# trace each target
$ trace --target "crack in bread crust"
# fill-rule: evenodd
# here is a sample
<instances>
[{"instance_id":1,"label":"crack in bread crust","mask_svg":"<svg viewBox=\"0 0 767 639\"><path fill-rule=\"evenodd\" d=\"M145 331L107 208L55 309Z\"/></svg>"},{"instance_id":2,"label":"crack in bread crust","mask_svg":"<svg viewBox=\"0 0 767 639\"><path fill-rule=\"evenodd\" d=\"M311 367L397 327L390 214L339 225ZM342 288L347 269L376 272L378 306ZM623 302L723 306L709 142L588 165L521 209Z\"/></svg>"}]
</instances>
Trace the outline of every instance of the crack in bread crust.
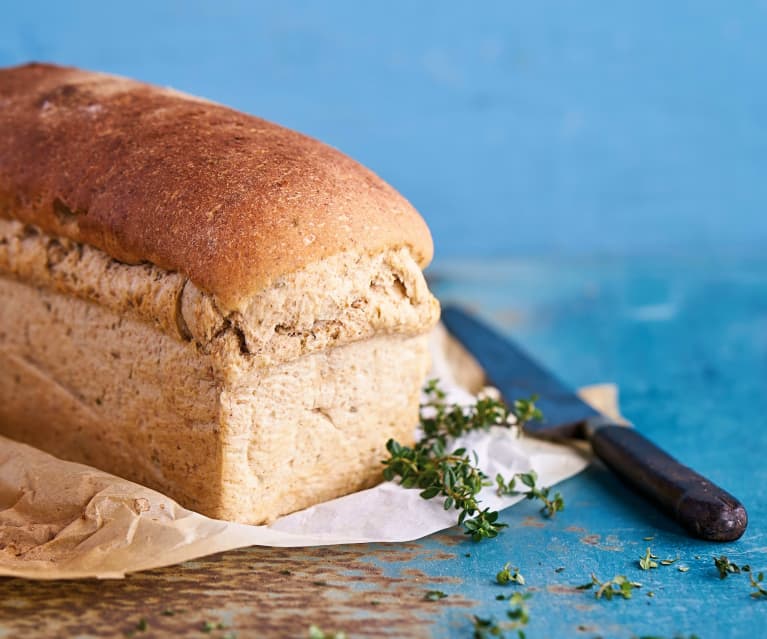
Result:
<instances>
[{"instance_id":1,"label":"crack in bread crust","mask_svg":"<svg viewBox=\"0 0 767 639\"><path fill-rule=\"evenodd\" d=\"M420 268L407 249L393 249L370 255L343 253L321 260L293 273L277 278L272 285L251 296L233 311L224 311L216 297L201 290L181 274L167 271L148 263L133 265L118 262L99 249L62 238L46 235L34 227L10 220L0 219L0 274L65 294L73 295L151 324L163 332L181 341L191 341L204 352L223 356L245 368L261 368L292 360L303 355L382 334L417 335L428 331L438 320L440 306L429 291Z\"/></svg>"}]
</instances>

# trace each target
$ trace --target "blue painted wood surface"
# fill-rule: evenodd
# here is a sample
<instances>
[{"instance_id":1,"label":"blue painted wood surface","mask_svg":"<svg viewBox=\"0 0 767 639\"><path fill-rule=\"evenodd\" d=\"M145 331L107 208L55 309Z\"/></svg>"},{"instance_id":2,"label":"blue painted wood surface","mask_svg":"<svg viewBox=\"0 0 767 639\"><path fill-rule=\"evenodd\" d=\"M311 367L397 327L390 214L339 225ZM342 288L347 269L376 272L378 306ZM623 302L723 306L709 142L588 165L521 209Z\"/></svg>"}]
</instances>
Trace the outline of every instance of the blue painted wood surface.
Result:
<instances>
[{"instance_id":1,"label":"blue painted wood surface","mask_svg":"<svg viewBox=\"0 0 767 639\"><path fill-rule=\"evenodd\" d=\"M767 570L767 480L765 415L767 410L767 262L742 260L616 258L455 263L439 271L435 287L442 299L468 303L509 332L573 385L612 380L620 383L622 412L659 445L741 498L750 513L750 526L742 540L727 545L696 541L617 482L608 471L596 466L561 486L568 510L541 528L529 527L536 509L528 503L505 513L514 526L497 544L478 546L470 559L461 559L461 573L475 598L486 602L481 612L503 611L503 604L492 601L499 587L492 585L492 570L507 561L520 565L530 585L535 587L529 637L625 637L696 632L701 638L762 636L762 625L767 619L767 601L750 600L748 581L740 574L721 582L711 557L724 553L736 562ZM587 581L592 571L603 580L622 573L644 584L631 601L597 601L589 594L566 589ZM680 573L675 565L640 571L637 561L649 545L659 557L679 557L690 572ZM445 634L451 620L442 620Z\"/></svg>"},{"instance_id":2,"label":"blue painted wood surface","mask_svg":"<svg viewBox=\"0 0 767 639\"><path fill-rule=\"evenodd\" d=\"M441 561L389 562L382 548L370 548L369 561L392 575L418 569L427 578L458 578L438 587L476 603L466 609L432 604L426 613L433 637L470 635L469 613L504 615L492 577L506 560L520 566L534 592L529 637L623 637L696 632L701 638L761 636L767 616L767 601L752 601L743 576L718 580L710 557L717 553L767 569L766 502L767 264L759 257L767 240L767 182L763 178L767 146L767 84L764 80L767 7L763 2L488 2L479 7L458 2L294 2L75 2L4 3L0 25L0 65L41 58L124 74L194 92L263 116L328 141L375 169L414 201L434 230L438 259L432 273L441 298L466 302L505 327L573 385L609 380L620 383L624 413L658 443L744 500L752 520L744 540L722 546L693 541L597 467L562 485L568 510L542 526L532 503L506 512L511 529L494 543L447 545L444 537L426 539L415 547L455 554ZM605 602L569 588L588 580L591 571L604 578L624 573L645 583L633 600ZM687 574L672 566L641 573L635 563L649 543L660 557L681 555ZM527 261L478 260L522 253L546 255ZM686 254L686 258L619 257L657 253ZM325 609L305 607L306 626ZM235 595L222 594L214 608L224 610ZM375 617L375 608L360 608L359 619ZM620 256L601 260L589 256L606 253ZM124 601L138 580L127 581ZM365 635L362 621L352 634Z\"/></svg>"}]
</instances>

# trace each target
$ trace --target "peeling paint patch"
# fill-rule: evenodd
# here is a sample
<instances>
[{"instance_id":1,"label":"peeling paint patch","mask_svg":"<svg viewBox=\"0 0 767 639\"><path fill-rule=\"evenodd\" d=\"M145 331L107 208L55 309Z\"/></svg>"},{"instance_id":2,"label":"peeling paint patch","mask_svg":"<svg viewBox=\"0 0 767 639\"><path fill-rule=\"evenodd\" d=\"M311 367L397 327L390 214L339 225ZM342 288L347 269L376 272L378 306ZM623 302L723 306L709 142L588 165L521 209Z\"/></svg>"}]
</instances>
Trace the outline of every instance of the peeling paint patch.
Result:
<instances>
[{"instance_id":1,"label":"peeling paint patch","mask_svg":"<svg viewBox=\"0 0 767 639\"><path fill-rule=\"evenodd\" d=\"M597 534L591 534L583 537L579 540L581 543L595 547L601 550L615 552L621 552L623 548L616 536L612 535L608 535L605 539L606 544L601 542L601 535Z\"/></svg>"},{"instance_id":2,"label":"peeling paint patch","mask_svg":"<svg viewBox=\"0 0 767 639\"><path fill-rule=\"evenodd\" d=\"M522 521L520 525L525 527L540 528L545 528L545 523L538 518L531 516L526 516Z\"/></svg>"},{"instance_id":3,"label":"peeling paint patch","mask_svg":"<svg viewBox=\"0 0 767 639\"><path fill-rule=\"evenodd\" d=\"M454 546L471 541L469 537L463 533L463 531L457 528L454 528L447 532L439 533L432 535L430 539L441 545L448 546Z\"/></svg>"},{"instance_id":4,"label":"peeling paint patch","mask_svg":"<svg viewBox=\"0 0 767 639\"><path fill-rule=\"evenodd\" d=\"M582 595L583 591L577 589L577 587L564 584L551 584L546 587L547 591L554 594L561 594L574 595L572 594Z\"/></svg>"}]
</instances>

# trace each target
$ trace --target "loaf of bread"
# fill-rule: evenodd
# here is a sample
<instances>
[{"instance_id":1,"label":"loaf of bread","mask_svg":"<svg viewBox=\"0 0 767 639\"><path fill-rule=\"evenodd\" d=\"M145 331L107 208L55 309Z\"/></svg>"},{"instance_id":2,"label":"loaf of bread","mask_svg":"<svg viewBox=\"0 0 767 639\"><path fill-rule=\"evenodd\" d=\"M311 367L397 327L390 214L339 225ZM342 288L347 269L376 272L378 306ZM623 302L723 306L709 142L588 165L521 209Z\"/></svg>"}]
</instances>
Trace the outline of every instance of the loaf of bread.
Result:
<instances>
[{"instance_id":1,"label":"loaf of bread","mask_svg":"<svg viewBox=\"0 0 767 639\"><path fill-rule=\"evenodd\" d=\"M199 98L121 78L52 65L32 64L0 71L0 432L69 460L86 463L162 491L185 506L217 518L259 523L378 482L386 439L412 441L420 391L428 366L426 337L440 311L421 273L432 257L432 241L425 223L408 202L370 171L328 146L295 132Z\"/></svg>"}]
</instances>

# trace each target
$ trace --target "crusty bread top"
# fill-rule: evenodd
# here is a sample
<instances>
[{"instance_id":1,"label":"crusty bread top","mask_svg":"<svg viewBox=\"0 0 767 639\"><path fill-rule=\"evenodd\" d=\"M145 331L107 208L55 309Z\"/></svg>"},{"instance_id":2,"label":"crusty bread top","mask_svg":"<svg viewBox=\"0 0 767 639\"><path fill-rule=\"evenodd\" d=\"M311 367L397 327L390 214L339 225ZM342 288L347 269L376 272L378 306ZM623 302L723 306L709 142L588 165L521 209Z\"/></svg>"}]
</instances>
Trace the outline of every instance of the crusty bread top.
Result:
<instances>
[{"instance_id":1,"label":"crusty bread top","mask_svg":"<svg viewBox=\"0 0 767 639\"><path fill-rule=\"evenodd\" d=\"M0 216L35 225L50 233L95 246L116 259L128 263L150 262L169 271L179 271L232 310L277 278L330 255L351 251L366 254L406 246L422 268L432 257L432 240L423 219L402 196L370 171L338 151L304 135L208 101L122 78L45 64L32 64L0 70Z\"/></svg>"}]
</instances>

